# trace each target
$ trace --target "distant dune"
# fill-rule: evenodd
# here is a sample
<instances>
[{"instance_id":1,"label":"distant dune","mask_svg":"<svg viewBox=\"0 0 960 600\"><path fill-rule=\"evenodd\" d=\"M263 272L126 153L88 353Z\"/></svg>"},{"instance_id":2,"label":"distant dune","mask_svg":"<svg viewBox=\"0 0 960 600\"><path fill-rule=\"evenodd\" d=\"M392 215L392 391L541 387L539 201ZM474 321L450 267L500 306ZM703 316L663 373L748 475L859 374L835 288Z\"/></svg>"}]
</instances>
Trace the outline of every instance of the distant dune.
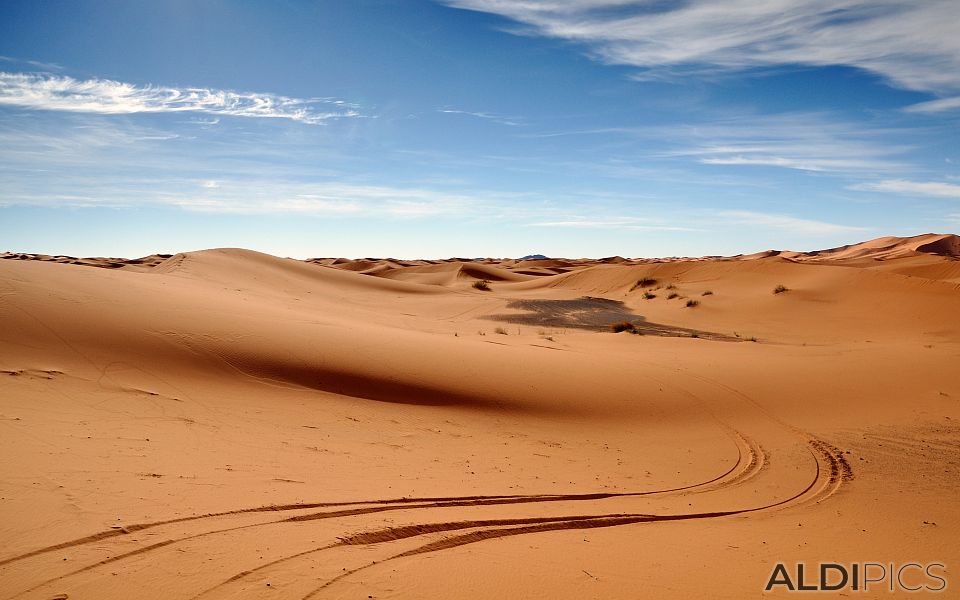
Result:
<instances>
[{"instance_id":1,"label":"distant dune","mask_svg":"<svg viewBox=\"0 0 960 600\"><path fill-rule=\"evenodd\" d=\"M243 249L220 249L128 259L4 253L0 270L0 590L16 598L491 598L758 598L776 563L941 561L956 569L960 523L960 237L930 234L906 238L888 237L816 252L777 250L735 257L574 259L537 256L509 259L280 258Z\"/></svg>"},{"instance_id":2,"label":"distant dune","mask_svg":"<svg viewBox=\"0 0 960 600\"><path fill-rule=\"evenodd\" d=\"M306 261L317 265L332 266L345 270L363 272L386 269L393 270L414 267L436 267L432 269L420 269L421 272L438 272L450 270L450 265L477 264L495 265L512 269L531 267L540 268L586 266L594 264L632 264L637 263L718 260L752 260L777 256L802 262L821 261L883 260L930 255L936 255L955 259L960 257L960 236L953 234L925 234L909 237L889 236L841 247L808 252L770 250L748 255L696 257L644 258L629 259L618 256L596 259L557 259L538 254L525 256L520 259L466 259L462 258L410 260L367 258L360 259L336 258L311 258ZM9 252L1 252L0 259L33 260L114 268L143 266L153 267L170 258L174 255L157 254L135 259L95 257L81 258L67 256Z\"/></svg>"}]
</instances>

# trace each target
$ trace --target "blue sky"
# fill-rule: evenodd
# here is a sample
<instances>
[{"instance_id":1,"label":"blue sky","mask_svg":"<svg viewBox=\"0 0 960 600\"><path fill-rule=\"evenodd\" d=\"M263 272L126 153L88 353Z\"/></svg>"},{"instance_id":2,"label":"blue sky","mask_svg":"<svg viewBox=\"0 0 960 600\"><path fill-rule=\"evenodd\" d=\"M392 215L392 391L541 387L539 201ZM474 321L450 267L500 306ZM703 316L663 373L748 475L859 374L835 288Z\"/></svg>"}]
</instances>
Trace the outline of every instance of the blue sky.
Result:
<instances>
[{"instance_id":1,"label":"blue sky","mask_svg":"<svg viewBox=\"0 0 960 600\"><path fill-rule=\"evenodd\" d=\"M659 1L607 0L96 1L6 1L0 4L0 250L85 255L134 256L232 245L288 256L501 257L537 253L573 257L732 254L772 248L810 250L877 237L960 230L960 4L954 0L895 2L884 0Z\"/></svg>"}]
</instances>

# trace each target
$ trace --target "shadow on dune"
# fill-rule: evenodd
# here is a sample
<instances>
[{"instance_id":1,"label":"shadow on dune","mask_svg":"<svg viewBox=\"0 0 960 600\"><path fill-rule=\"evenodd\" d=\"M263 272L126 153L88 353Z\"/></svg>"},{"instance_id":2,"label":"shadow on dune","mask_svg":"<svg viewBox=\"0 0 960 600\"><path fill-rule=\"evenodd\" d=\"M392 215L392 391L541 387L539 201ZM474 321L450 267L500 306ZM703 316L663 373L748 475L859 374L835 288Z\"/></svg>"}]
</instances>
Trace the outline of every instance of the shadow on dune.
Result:
<instances>
[{"instance_id":1,"label":"shadow on dune","mask_svg":"<svg viewBox=\"0 0 960 600\"><path fill-rule=\"evenodd\" d=\"M424 365L424 372L396 376L388 375L383 365L372 366L367 372L349 371L337 366L318 364L308 364L283 360L276 357L227 354L217 352L221 358L237 371L267 384L287 384L338 395L375 401L419 406L454 407L486 411L541 413L567 412L569 408L498 395L475 382L459 379L449 372L442 377L434 377L428 365Z\"/></svg>"}]
</instances>

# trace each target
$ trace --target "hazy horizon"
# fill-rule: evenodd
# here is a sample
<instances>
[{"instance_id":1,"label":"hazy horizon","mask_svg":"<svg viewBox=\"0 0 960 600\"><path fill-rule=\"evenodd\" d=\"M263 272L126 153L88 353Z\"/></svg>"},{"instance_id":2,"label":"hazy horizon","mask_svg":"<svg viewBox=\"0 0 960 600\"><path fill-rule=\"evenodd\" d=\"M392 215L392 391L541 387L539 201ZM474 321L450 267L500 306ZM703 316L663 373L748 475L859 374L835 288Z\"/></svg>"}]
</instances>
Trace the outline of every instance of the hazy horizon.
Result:
<instances>
[{"instance_id":1,"label":"hazy horizon","mask_svg":"<svg viewBox=\"0 0 960 600\"><path fill-rule=\"evenodd\" d=\"M529 257L542 256L551 259L575 259L596 260L617 257L629 259L671 259L717 257L721 258L753 254L768 251L803 252L813 252L860 244L872 240L858 240L846 242L837 246L808 248L761 248L750 251L733 254L673 255L662 254L658 255L634 255L619 253L604 255L555 255L534 251L513 255L473 254L456 253L444 256L383 254L379 255L368 254L347 256L343 255L276 255L297 260L324 259L376 260L454 260L458 259L471 260L482 260L491 259L496 260L525 259ZM57 256L67 256L75 258L111 258L134 259L157 255L172 255L220 249L234 249L249 250L271 254L263 250L235 246L233 247L202 247L182 249L166 252L150 252L134 255L123 256L118 254L91 254L83 255L49 252L38 250L18 250L0 249L0 253ZM948 232L923 232L904 236L897 236L901 238L911 238L926 235L958 235Z\"/></svg>"}]
</instances>

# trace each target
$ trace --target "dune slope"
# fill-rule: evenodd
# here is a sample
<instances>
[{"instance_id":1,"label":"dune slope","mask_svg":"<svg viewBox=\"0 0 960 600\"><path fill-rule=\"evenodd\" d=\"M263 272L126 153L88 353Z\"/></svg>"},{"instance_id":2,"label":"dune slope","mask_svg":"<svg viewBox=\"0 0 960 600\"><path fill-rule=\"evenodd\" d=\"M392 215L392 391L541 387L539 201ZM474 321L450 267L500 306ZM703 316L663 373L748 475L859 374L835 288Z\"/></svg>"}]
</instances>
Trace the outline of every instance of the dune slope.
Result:
<instances>
[{"instance_id":1,"label":"dune slope","mask_svg":"<svg viewBox=\"0 0 960 600\"><path fill-rule=\"evenodd\" d=\"M776 562L935 561L958 565L960 466L960 311L955 238L930 235L803 255L658 262L625 259L496 261L290 260L232 248L129 261L8 255L0 267L0 587L15 598L268 598L605 597L738 598L759 596ZM664 336L605 332L604 320L623 320L667 326ZM528 308L545 306L554 320L530 322ZM488 292L471 287L478 278L490 281Z\"/></svg>"}]
</instances>

